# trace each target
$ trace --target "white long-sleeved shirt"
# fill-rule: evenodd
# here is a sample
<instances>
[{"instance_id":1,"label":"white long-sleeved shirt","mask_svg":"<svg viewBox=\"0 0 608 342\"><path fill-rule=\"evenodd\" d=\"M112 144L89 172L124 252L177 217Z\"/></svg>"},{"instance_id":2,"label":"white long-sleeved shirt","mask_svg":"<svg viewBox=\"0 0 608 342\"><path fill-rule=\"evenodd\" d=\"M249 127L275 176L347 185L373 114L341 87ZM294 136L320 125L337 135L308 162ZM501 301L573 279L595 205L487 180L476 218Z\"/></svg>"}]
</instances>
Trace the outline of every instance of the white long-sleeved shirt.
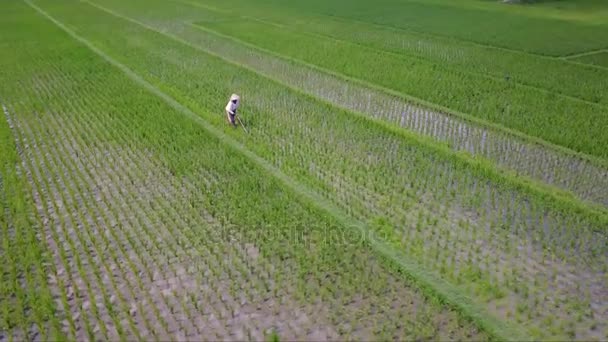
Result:
<instances>
[{"instance_id":1,"label":"white long-sleeved shirt","mask_svg":"<svg viewBox=\"0 0 608 342\"><path fill-rule=\"evenodd\" d=\"M229 113L234 114L239 106L240 104L240 98L238 95L234 94L233 94L230 99L228 103L225 108ZM233 100L236 100L236 103L233 102Z\"/></svg>"}]
</instances>

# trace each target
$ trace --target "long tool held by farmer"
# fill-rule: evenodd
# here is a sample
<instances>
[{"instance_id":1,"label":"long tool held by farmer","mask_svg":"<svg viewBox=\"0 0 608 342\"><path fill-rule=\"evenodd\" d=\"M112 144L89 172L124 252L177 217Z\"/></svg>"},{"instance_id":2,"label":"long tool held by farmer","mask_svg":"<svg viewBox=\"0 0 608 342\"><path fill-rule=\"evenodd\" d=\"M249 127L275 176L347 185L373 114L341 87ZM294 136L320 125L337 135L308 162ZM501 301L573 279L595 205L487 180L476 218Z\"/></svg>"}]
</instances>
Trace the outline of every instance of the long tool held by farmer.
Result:
<instances>
[{"instance_id":1,"label":"long tool held by farmer","mask_svg":"<svg viewBox=\"0 0 608 342\"><path fill-rule=\"evenodd\" d=\"M239 122L241 126L242 126L246 133L249 133L247 129L243 123L240 117L241 116L237 116L236 118Z\"/></svg>"},{"instance_id":2,"label":"long tool held by farmer","mask_svg":"<svg viewBox=\"0 0 608 342\"><path fill-rule=\"evenodd\" d=\"M225 108L227 117L229 123L236 127L236 123L235 119L238 107L239 107L240 103L240 97L236 94L232 94L230 98L228 103Z\"/></svg>"}]
</instances>

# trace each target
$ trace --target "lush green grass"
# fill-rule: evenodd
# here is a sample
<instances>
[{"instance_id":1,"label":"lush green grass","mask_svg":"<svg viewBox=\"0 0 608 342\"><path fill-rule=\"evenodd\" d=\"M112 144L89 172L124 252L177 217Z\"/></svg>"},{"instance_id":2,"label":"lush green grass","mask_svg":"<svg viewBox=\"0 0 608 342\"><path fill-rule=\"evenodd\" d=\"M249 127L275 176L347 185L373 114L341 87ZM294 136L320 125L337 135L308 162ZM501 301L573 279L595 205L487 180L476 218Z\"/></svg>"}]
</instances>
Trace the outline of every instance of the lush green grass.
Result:
<instances>
[{"instance_id":1,"label":"lush green grass","mask_svg":"<svg viewBox=\"0 0 608 342\"><path fill-rule=\"evenodd\" d=\"M398 54L422 58L445 68L500 79L509 79L510 81L552 92L574 97L584 100L608 105L608 98L605 90L608 86L608 70L582 66L562 60L471 44L457 40L420 33L395 29L320 15L296 13L269 8L260 9L250 4L246 10L241 11L246 15L286 26L298 31L326 36ZM212 16L213 11L207 7L207 2L183 1L183 3L199 7L199 12L203 12L205 18ZM231 14L230 7L217 3L217 9L223 14Z\"/></svg>"},{"instance_id":2,"label":"lush green grass","mask_svg":"<svg viewBox=\"0 0 608 342\"><path fill-rule=\"evenodd\" d=\"M463 6L458 6L460 2L446 1L384 0L375 2L342 0L325 1L321 0L303 1L292 1L288 3L274 0L258 0L254 6L272 8L276 7L310 13L317 13L367 22L475 42L481 44L554 56L564 55L607 47L607 43L604 38L608 33L608 26L605 21L601 24L562 20L547 17L523 15L509 9L509 5L471 6L469 1L465 1ZM248 8L247 2L242 0L232 0L220 3L223 8ZM605 9L607 4L595 4Z\"/></svg>"}]
</instances>

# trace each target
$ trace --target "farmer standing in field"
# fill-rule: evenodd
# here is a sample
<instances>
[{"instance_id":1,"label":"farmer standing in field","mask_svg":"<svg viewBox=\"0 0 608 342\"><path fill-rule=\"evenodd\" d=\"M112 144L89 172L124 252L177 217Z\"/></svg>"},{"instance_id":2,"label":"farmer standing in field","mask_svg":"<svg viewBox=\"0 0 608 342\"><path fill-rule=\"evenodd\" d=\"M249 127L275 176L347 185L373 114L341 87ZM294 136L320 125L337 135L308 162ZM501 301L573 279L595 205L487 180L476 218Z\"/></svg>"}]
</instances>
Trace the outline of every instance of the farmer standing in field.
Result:
<instances>
[{"instance_id":1,"label":"farmer standing in field","mask_svg":"<svg viewBox=\"0 0 608 342\"><path fill-rule=\"evenodd\" d=\"M236 127L236 120L235 122L237 109L239 107L240 103L240 97L236 94L232 94L228 103L225 108L227 116L229 123Z\"/></svg>"}]
</instances>

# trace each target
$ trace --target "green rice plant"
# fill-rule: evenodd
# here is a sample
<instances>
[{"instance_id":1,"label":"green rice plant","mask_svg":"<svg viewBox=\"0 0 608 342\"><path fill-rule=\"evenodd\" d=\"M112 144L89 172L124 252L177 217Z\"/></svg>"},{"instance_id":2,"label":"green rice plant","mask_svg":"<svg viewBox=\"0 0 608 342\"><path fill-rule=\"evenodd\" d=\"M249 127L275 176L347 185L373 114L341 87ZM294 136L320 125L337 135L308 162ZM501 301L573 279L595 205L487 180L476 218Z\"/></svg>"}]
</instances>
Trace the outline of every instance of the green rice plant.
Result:
<instances>
[{"instance_id":1,"label":"green rice plant","mask_svg":"<svg viewBox=\"0 0 608 342\"><path fill-rule=\"evenodd\" d=\"M496 200L496 193L494 192L490 192L491 199L492 198L493 198L490 203L492 203L492 206L498 206L503 204L501 203L499 204ZM373 184L373 188L371 188L375 191L379 191L381 184L382 183L371 183ZM304 163L304 159L299 159L299 157L298 156L299 161L298 161L293 165L298 165L298 163ZM425 182L423 186L429 186L430 182ZM435 178L432 182L436 182L441 178ZM507 253L511 253L509 249L505 249ZM346 170L342 169L338 171L341 172L346 172L344 171ZM438 195L438 199L442 199L442 197ZM506 246L507 248L511 245L507 244ZM393 179L392 177L388 177L389 179ZM511 208L510 210L516 210L512 208ZM507 203L509 202L504 202ZM505 227L507 226L502 226Z\"/></svg>"},{"instance_id":2,"label":"green rice plant","mask_svg":"<svg viewBox=\"0 0 608 342\"><path fill-rule=\"evenodd\" d=\"M513 282L500 280L499 272L516 271L528 276L534 271L555 267L562 275L577 274L556 264L536 266L544 251L570 242L555 238L565 226L572 228L572 238L579 238L587 252L563 255L566 266L591 265L591 272L605 251L600 242L591 239L602 218L593 210L578 211L571 204L515 187L501 177L492 177L433 145L390 130L248 72L163 37L100 13L85 26L69 15L73 11L90 11L86 4L36 2L54 16L78 28L78 32L145 78L148 82L194 110L206 121L194 120L153 90L160 99L141 89L133 81L75 42L58 48L57 57L68 51L72 55L58 63L62 71L76 77L48 90L46 98L23 105L16 116L25 123L34 118L25 114L42 103L55 113L47 137L56 134L70 137L56 146L77 145L93 170L77 172L79 163L59 155L36 157L55 173L71 169L73 174L59 174L61 181L38 176L53 186L53 198L77 199L88 179L108 181L107 204L112 200L125 204L125 208L113 207L128 218L129 225L141 238L142 253L134 259L150 257L149 267L159 266L164 277L182 274L178 263L192 259L206 274L193 282L202 290L202 279L210 280L202 297L213 315L229 320L246 274L251 274L260 285L251 285L253 298L271 298L267 312L279 316L282 306L292 303L294 292L304 292L298 303L312 311L310 303L320 302L328 313L320 315L319 321L348 336L355 316L351 303L364 310L370 319L363 329L371 329L372 322L383 322L376 330L385 337L405 336L395 318L411 316L412 337L433 338L446 332L434 321L412 314L412 306L392 307L388 304L410 295L434 317L443 315L453 322L455 315L444 312L426 288L427 299L409 287L411 282L370 250L373 241L364 241L331 212L326 211L283 182L285 178L323 196L315 197L364 222L380 222L379 226L363 225L371 233L383 233L400 256L424 265L444 280L453 271L434 267L451 261L454 268L470 270L476 279L490 283L497 280L497 289L521 302ZM248 136L224 127L222 117L211 111L224 105L215 97L224 90L237 88L252 99L242 113L274 115L277 121L259 117ZM111 242L131 233L118 232L95 240L89 228L76 241ZM462 276L462 288L479 303L483 299L469 277ZM258 263L247 258L235 245L252 244L259 250ZM163 307L178 314L187 307L175 299L162 298ZM538 213L538 222L515 214L524 208L528 202ZM501 265L494 274L481 260L491 254ZM569 294L565 292L546 297L527 313ZM520 242L531 250L526 261L514 253ZM88 222L70 200L69 217ZM107 39L108 33L129 32L129 41ZM553 337L565 332L560 319L552 321ZM113 306L112 316L124 315L128 305ZM531 332L539 322L551 318L540 316L525 326ZM480 240L485 248L467 249L467 243ZM470 195L477 194L480 201L464 206ZM102 267L93 271L96 279L109 270ZM132 283L134 294L142 290L137 281ZM108 171L93 167L107 161ZM97 152L104 150L115 151L105 158ZM458 334L470 334L468 322ZM218 182L209 182L208 174L216 175ZM226 332L222 329L212 332L221 338ZM23 98L13 92L11 103ZM566 282L568 291L581 292ZM486 222L475 221L481 215L487 215ZM119 246L113 258L124 254ZM190 323L177 323L185 331ZM488 308L500 299L496 294ZM535 241L548 241L546 248ZM185 194L181 186L190 182ZM58 161L68 161L65 169ZM64 191L60 184L72 185ZM556 284L557 279L541 279ZM411 197L399 196L405 190ZM34 6L31 11L45 12ZM366 299L356 299L364 292Z\"/></svg>"}]
</instances>

